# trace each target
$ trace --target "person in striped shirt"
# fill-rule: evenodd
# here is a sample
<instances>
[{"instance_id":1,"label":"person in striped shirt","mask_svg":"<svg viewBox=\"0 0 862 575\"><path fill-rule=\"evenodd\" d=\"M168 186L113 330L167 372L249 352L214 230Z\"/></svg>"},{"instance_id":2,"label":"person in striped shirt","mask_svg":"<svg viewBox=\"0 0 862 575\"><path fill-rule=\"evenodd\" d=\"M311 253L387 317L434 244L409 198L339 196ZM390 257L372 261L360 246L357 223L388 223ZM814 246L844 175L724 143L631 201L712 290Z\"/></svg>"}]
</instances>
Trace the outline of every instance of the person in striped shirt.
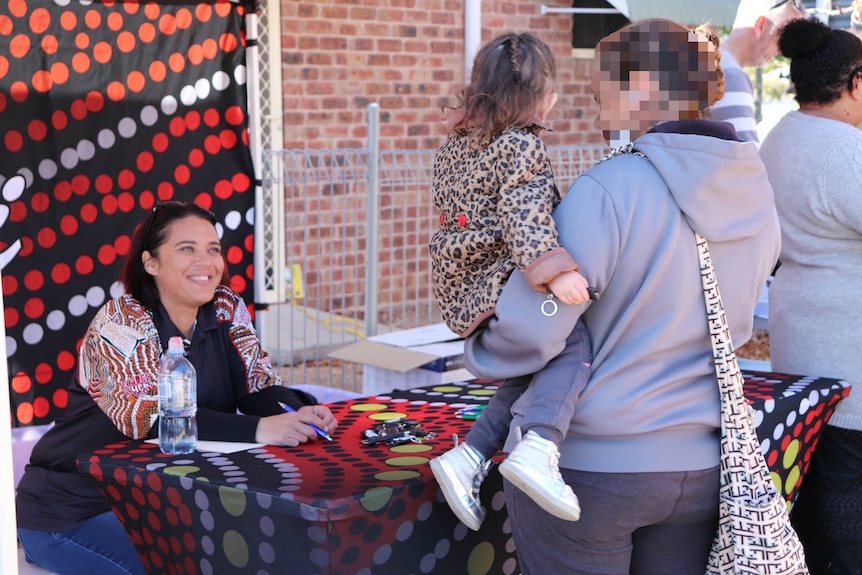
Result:
<instances>
[{"instance_id":1,"label":"person in striped shirt","mask_svg":"<svg viewBox=\"0 0 862 575\"><path fill-rule=\"evenodd\" d=\"M741 0L731 32L723 43L721 65L725 75L725 96L705 111L705 117L711 120L731 122L741 140L759 143L755 118L753 86L743 67L762 67L773 59L778 53L777 41L779 29L790 20L807 17L807 12L801 0Z\"/></svg>"}]
</instances>

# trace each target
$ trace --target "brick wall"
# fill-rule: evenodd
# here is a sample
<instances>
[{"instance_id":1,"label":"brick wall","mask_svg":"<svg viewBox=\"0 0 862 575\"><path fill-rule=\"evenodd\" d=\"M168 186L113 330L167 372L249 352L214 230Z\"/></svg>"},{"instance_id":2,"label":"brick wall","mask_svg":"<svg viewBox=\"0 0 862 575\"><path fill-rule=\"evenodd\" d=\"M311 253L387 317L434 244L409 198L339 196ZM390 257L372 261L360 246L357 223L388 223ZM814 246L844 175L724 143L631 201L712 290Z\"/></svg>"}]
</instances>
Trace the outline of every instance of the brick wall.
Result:
<instances>
[{"instance_id":1,"label":"brick wall","mask_svg":"<svg viewBox=\"0 0 862 575\"><path fill-rule=\"evenodd\" d=\"M381 109L381 148L436 149L445 135L439 112L440 106L463 86L464 74L463 38L464 0L281 0L285 148L363 148L366 144L366 105L377 102ZM503 1L482 1L482 42L506 31L533 31L551 45L558 61L560 100L549 119L556 131L545 139L550 144L601 143L601 134L592 126L596 110L589 87L590 61L571 57L571 15L560 14L540 15L541 0Z\"/></svg>"},{"instance_id":2,"label":"brick wall","mask_svg":"<svg viewBox=\"0 0 862 575\"><path fill-rule=\"evenodd\" d=\"M380 148L386 150L427 150L437 148L446 138L439 107L461 89L464 79L464 0L281 0L285 149L318 149L365 148L367 144L366 105L377 102L380 107ZM295 217L300 213L307 225L292 226L287 239L290 262L302 259L308 288L305 304L336 313L354 313L362 307L365 268L364 184L331 187L313 198L300 195L288 198ZM592 61L574 59L571 54L571 15L540 15L541 0L482 1L482 42L508 31L532 31L550 44L557 58L559 103L547 118L556 131L543 136L548 145L597 144L603 140L593 124L597 110L589 86ZM428 301L431 293L426 244L435 226L426 186L384 190L380 213L380 289L377 295L382 321L396 313L395 307ZM319 225L338 218L338 227Z\"/></svg>"}]
</instances>

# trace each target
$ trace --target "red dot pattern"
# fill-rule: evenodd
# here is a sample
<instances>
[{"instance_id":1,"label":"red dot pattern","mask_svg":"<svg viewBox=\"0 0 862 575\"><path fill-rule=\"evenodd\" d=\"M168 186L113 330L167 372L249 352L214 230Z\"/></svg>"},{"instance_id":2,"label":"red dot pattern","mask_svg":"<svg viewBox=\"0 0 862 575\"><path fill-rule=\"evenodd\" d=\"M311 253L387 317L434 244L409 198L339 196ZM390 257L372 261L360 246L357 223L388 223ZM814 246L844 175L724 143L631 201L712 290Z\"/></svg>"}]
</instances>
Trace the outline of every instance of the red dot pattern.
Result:
<instances>
[{"instance_id":1,"label":"red dot pattern","mask_svg":"<svg viewBox=\"0 0 862 575\"><path fill-rule=\"evenodd\" d=\"M772 373L746 374L745 389L746 398L758 409L758 419L763 421L758 426L758 433L765 451L764 456L771 471L779 476L782 485L777 486L790 504L794 501L825 421L830 417L838 403L850 393L850 387L841 387L836 380L805 378L801 376ZM798 411L800 400L807 397L811 389L818 390L818 401L802 413ZM792 441L804 446L794 458L788 457L788 447ZM788 483L791 477L797 477L796 481ZM780 436L779 442L773 439Z\"/></svg>"},{"instance_id":2,"label":"red dot pattern","mask_svg":"<svg viewBox=\"0 0 862 575\"><path fill-rule=\"evenodd\" d=\"M465 435L471 424L455 416L458 408L487 402L494 382L477 381L393 392L389 395L347 401L329 405L339 424L332 443L316 442L296 448L265 447L226 455L198 452L177 458L160 453L156 445L131 442L117 444L88 459L82 470L104 475L101 485L120 494L113 502L147 567L195 573L199 565L228 564L223 542L228 531L242 532L250 551L243 573L271 572L271 565L290 565L296 573L320 573L319 554L325 549L327 573L346 575L368 571L396 574L419 572L461 573L473 554L492 546L487 573L519 573L500 491L502 480L494 467L482 486L482 499L488 514L479 533L460 525L443 500L426 462L452 448L452 434ZM745 389L759 415L758 436L771 438L779 425L796 417L798 423L780 435L779 445L805 437L800 462L808 462L820 433L814 429L829 418L838 402L851 391L835 380L760 373L746 375ZM424 442L428 451L403 454L388 445L360 445L361 433L378 422L369 416L386 412L401 412L437 436ZM236 486L237 473L243 477L242 505L225 506L222 494ZM791 472L769 450L769 459L783 484ZM147 493L146 504L131 511L125 505L140 498L139 491ZM409 461L396 464L391 460L407 454ZM105 473L104 469L125 470L121 475ZM783 495L792 502L797 487ZM409 475L386 476L394 470L405 472ZM433 571L424 562L434 555ZM326 538L314 538L318 527ZM129 489L126 472L134 475ZM174 544L172 538L182 538L182 544Z\"/></svg>"},{"instance_id":3,"label":"red dot pattern","mask_svg":"<svg viewBox=\"0 0 862 575\"><path fill-rule=\"evenodd\" d=\"M437 494L437 487L426 464L428 458L439 455L451 445L451 433L465 434L470 423L453 417L454 409L445 402L463 401L461 393L425 396L402 394L398 397L355 400L330 406L340 423L334 443L318 442L297 448L269 447L222 456L197 452L181 459L160 453L156 445L137 442L114 444L88 459L82 469L101 476L100 482L118 513L149 572L202 573L207 565L229 565L223 542L228 531L241 533L249 549L248 563L237 568L246 573L274 572L272 566L289 564L296 573L316 573L320 550L326 549L333 574L355 574L365 565L374 565L377 548L391 546L392 554L379 567L382 573L414 572L422 558L414 550L424 545L432 552L442 536L462 543L458 552L439 557L439 572L461 573L467 552L487 544L490 535L504 541L512 537L503 531L504 512L491 510L481 534L459 535L464 529ZM387 464L388 459L402 455L388 446L360 446L361 431L376 423L368 416L385 409L404 411L422 422L423 427L438 434L438 439L427 442L431 450L417 454L416 462L406 467ZM220 495L234 484L237 468L246 472L249 486L255 485L240 507L226 507ZM502 563L515 561L513 548L494 558L490 572L503 573ZM411 479L377 477L380 472L409 471ZM313 526L325 526L330 542L317 540ZM391 495L378 506L373 492L391 488ZM502 484L497 474L486 482L487 487L499 493ZM351 407L363 403L380 403L374 411L358 411ZM302 485L295 491L279 490L298 476ZM494 389L492 382L470 384L471 389ZM403 537L404 524L413 525L408 540ZM201 479L190 484L176 474ZM480 395L476 401L485 403L489 395ZM201 524L204 512L208 518L206 528ZM152 463L159 471L146 471ZM144 505L137 503L143 494Z\"/></svg>"},{"instance_id":4,"label":"red dot pattern","mask_svg":"<svg viewBox=\"0 0 862 575\"><path fill-rule=\"evenodd\" d=\"M237 67L244 65L244 7L224 0L178 5L130 2L70 3L49 9L21 0L0 3L0 107L5 127L0 137L1 183L18 173L32 174L22 195L10 203L0 251L20 239L20 250L2 272L7 336L14 341L9 358L10 373L17 374L10 385L14 426L40 424L55 420L68 401L65 389L75 368L76 344L118 277L135 228L158 200L191 200L211 208L219 219L232 210L246 213L253 205L251 161L247 144L246 86L233 84L189 105L180 99L181 89L212 78L220 70L232 78ZM239 246L240 253L232 252L232 283L251 302L253 253L245 238L254 232L244 219L238 230L225 229L224 248ZM175 112L169 114L163 104L166 97L176 98ZM78 306L72 314L70 301L77 296Z\"/></svg>"}]
</instances>

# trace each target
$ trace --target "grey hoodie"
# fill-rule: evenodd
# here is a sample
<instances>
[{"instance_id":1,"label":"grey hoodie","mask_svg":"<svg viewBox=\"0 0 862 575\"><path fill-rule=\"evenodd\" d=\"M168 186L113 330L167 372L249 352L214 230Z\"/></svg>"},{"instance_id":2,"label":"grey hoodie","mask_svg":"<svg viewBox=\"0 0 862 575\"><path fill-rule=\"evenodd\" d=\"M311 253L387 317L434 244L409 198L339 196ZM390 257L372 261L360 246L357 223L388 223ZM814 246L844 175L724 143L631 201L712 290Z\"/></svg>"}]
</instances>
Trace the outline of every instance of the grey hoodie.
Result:
<instances>
[{"instance_id":1,"label":"grey hoodie","mask_svg":"<svg viewBox=\"0 0 862 575\"><path fill-rule=\"evenodd\" d=\"M779 254L780 238L772 191L756 145L737 141L729 124L700 120L660 124L661 131L647 133L635 141L635 149L648 156L622 155L596 165L576 180L555 213L561 243L581 264L582 273L601 294L600 301L565 307L552 317L544 317L539 309L545 297L531 290L517 270L507 283L490 326L466 340L465 358L470 371L483 377L502 378L538 371L561 352L578 318L582 317L592 337L593 359L591 379L582 393L568 434L561 447L560 467L597 472L650 472L706 469L718 465L720 407L693 229L707 238L736 347L750 339L754 307ZM536 388L530 387L513 407L512 430L520 423L520 414ZM506 449L514 447L511 432Z\"/></svg>"}]
</instances>

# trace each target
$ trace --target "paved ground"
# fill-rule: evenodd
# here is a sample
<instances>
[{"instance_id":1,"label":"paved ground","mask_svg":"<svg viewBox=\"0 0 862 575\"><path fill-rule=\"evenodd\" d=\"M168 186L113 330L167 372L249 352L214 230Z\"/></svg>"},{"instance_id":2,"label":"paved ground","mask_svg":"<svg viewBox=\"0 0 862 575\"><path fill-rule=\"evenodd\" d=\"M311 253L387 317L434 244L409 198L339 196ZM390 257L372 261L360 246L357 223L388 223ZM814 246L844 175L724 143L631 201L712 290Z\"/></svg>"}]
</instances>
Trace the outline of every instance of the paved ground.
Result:
<instances>
[{"instance_id":1,"label":"paved ground","mask_svg":"<svg viewBox=\"0 0 862 575\"><path fill-rule=\"evenodd\" d=\"M289 385L304 384L316 385L355 392L361 391L362 375L362 365L327 359L328 353L364 338L364 326L357 321L317 310L289 304L272 305L267 311L259 312L258 321L264 347L280 370L282 376ZM736 351L743 369L765 371L769 369L769 339L766 329L755 329L752 339ZM392 330L386 326L378 326L378 334Z\"/></svg>"},{"instance_id":2,"label":"paved ground","mask_svg":"<svg viewBox=\"0 0 862 575\"><path fill-rule=\"evenodd\" d=\"M365 337L365 326L357 321L314 309L288 303L270 306L268 310L258 312L258 325L264 347L277 365L291 365L323 358L331 351L345 346Z\"/></svg>"}]
</instances>

